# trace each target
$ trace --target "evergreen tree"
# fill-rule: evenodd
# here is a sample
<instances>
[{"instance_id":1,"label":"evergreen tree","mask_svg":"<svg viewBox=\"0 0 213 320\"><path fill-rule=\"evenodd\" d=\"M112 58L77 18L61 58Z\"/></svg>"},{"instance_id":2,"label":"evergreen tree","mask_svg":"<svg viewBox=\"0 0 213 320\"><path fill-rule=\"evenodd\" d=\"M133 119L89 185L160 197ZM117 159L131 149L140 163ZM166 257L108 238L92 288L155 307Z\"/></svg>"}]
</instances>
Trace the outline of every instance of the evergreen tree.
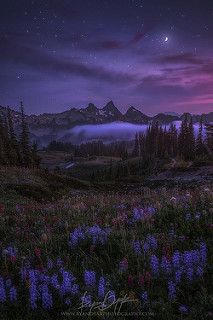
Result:
<instances>
[{"instance_id":1,"label":"evergreen tree","mask_svg":"<svg viewBox=\"0 0 213 320\"><path fill-rule=\"evenodd\" d=\"M134 143L133 153L132 151L132 156L135 157L139 156L139 145L138 134L136 131Z\"/></svg>"},{"instance_id":2,"label":"evergreen tree","mask_svg":"<svg viewBox=\"0 0 213 320\"><path fill-rule=\"evenodd\" d=\"M8 146L10 154L10 160L11 164L18 165L20 165L21 161L19 146L15 133L12 118L11 111L9 107L7 107L7 114L8 132L10 142Z\"/></svg>"},{"instance_id":3,"label":"evergreen tree","mask_svg":"<svg viewBox=\"0 0 213 320\"><path fill-rule=\"evenodd\" d=\"M30 166L32 162L31 152L29 142L29 133L28 126L26 122L24 110L23 103L21 100L20 104L21 120L21 133L20 142L22 158L22 164L25 166Z\"/></svg>"},{"instance_id":4,"label":"evergreen tree","mask_svg":"<svg viewBox=\"0 0 213 320\"><path fill-rule=\"evenodd\" d=\"M200 119L199 128L199 130L196 142L196 155L201 156L205 154L205 147L203 137L203 114Z\"/></svg>"},{"instance_id":5,"label":"evergreen tree","mask_svg":"<svg viewBox=\"0 0 213 320\"><path fill-rule=\"evenodd\" d=\"M35 141L32 146L32 164L37 167L39 166L41 158L40 160L40 157L38 156L37 149L37 144Z\"/></svg>"},{"instance_id":6,"label":"evergreen tree","mask_svg":"<svg viewBox=\"0 0 213 320\"><path fill-rule=\"evenodd\" d=\"M187 144L188 146L188 153L186 158L189 160L193 160L195 156L195 139L193 123L192 116L189 121L188 128Z\"/></svg>"}]
</instances>

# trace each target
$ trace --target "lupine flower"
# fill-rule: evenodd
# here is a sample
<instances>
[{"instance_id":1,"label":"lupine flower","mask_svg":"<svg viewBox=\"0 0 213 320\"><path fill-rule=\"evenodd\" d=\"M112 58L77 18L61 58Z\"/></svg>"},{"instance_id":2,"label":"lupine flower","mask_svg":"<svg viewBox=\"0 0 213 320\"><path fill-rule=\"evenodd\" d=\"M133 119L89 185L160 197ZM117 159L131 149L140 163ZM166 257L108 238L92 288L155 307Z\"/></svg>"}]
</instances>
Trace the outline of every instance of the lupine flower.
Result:
<instances>
[{"instance_id":1,"label":"lupine flower","mask_svg":"<svg viewBox=\"0 0 213 320\"><path fill-rule=\"evenodd\" d=\"M199 213L198 211L195 215L195 219L198 220L200 219L201 215L200 211Z\"/></svg>"},{"instance_id":2,"label":"lupine flower","mask_svg":"<svg viewBox=\"0 0 213 320\"><path fill-rule=\"evenodd\" d=\"M22 268L21 266L20 272L22 281L25 281L27 276L27 269L24 265Z\"/></svg>"},{"instance_id":3,"label":"lupine flower","mask_svg":"<svg viewBox=\"0 0 213 320\"><path fill-rule=\"evenodd\" d=\"M53 262L49 257L47 263L47 268L50 269L54 268L53 267Z\"/></svg>"},{"instance_id":4,"label":"lupine flower","mask_svg":"<svg viewBox=\"0 0 213 320\"><path fill-rule=\"evenodd\" d=\"M76 246L79 242L80 241L85 239L85 233L82 227L78 227L74 229L72 233L70 233L70 238L69 245L72 246Z\"/></svg>"},{"instance_id":5,"label":"lupine flower","mask_svg":"<svg viewBox=\"0 0 213 320\"><path fill-rule=\"evenodd\" d=\"M63 260L61 258L57 258L56 263L56 264L58 267L62 267L63 265Z\"/></svg>"},{"instance_id":6,"label":"lupine flower","mask_svg":"<svg viewBox=\"0 0 213 320\"><path fill-rule=\"evenodd\" d=\"M72 273L71 273L67 271L62 271L62 275L63 279L60 290L61 294L63 295L70 292L72 287L72 284L75 279L75 278Z\"/></svg>"},{"instance_id":7,"label":"lupine flower","mask_svg":"<svg viewBox=\"0 0 213 320\"><path fill-rule=\"evenodd\" d=\"M176 296L176 287L174 282L173 281L169 281L168 284L168 294L169 300L175 300Z\"/></svg>"},{"instance_id":8,"label":"lupine flower","mask_svg":"<svg viewBox=\"0 0 213 320\"><path fill-rule=\"evenodd\" d=\"M180 251L175 251L172 257L172 261L174 268L178 269L180 266L181 260L181 256L179 252Z\"/></svg>"},{"instance_id":9,"label":"lupine flower","mask_svg":"<svg viewBox=\"0 0 213 320\"><path fill-rule=\"evenodd\" d=\"M141 255L141 244L140 240L135 240L137 241L133 241L132 244L133 250L136 255Z\"/></svg>"},{"instance_id":10,"label":"lupine flower","mask_svg":"<svg viewBox=\"0 0 213 320\"><path fill-rule=\"evenodd\" d=\"M198 277L202 277L204 272L203 267L202 266L198 266L196 270L196 274Z\"/></svg>"},{"instance_id":11,"label":"lupine flower","mask_svg":"<svg viewBox=\"0 0 213 320\"><path fill-rule=\"evenodd\" d=\"M207 248L205 243L203 241L200 245L200 255L202 263L204 264L206 263L207 255Z\"/></svg>"},{"instance_id":12,"label":"lupine flower","mask_svg":"<svg viewBox=\"0 0 213 320\"><path fill-rule=\"evenodd\" d=\"M98 287L98 295L99 299L103 299L105 294L105 281L104 277L100 277Z\"/></svg>"},{"instance_id":13,"label":"lupine flower","mask_svg":"<svg viewBox=\"0 0 213 320\"><path fill-rule=\"evenodd\" d=\"M191 251L193 263L198 264L200 259L200 255L199 250L193 250Z\"/></svg>"},{"instance_id":14,"label":"lupine flower","mask_svg":"<svg viewBox=\"0 0 213 320\"><path fill-rule=\"evenodd\" d=\"M143 245L144 254L145 253L146 253L150 250L150 246L148 242L145 241Z\"/></svg>"},{"instance_id":15,"label":"lupine flower","mask_svg":"<svg viewBox=\"0 0 213 320\"><path fill-rule=\"evenodd\" d=\"M96 280L96 275L94 271L92 271L86 270L84 273L84 281L86 286L91 286L91 287L95 286Z\"/></svg>"},{"instance_id":16,"label":"lupine flower","mask_svg":"<svg viewBox=\"0 0 213 320\"><path fill-rule=\"evenodd\" d=\"M53 274L55 275L52 275L51 279L51 283L52 285L55 289L59 289L60 287L58 279L58 275L57 274Z\"/></svg>"},{"instance_id":17,"label":"lupine flower","mask_svg":"<svg viewBox=\"0 0 213 320\"><path fill-rule=\"evenodd\" d=\"M154 250L158 249L157 248L157 240L154 235L148 235L147 237L147 241L150 245L150 247Z\"/></svg>"},{"instance_id":18,"label":"lupine flower","mask_svg":"<svg viewBox=\"0 0 213 320\"><path fill-rule=\"evenodd\" d=\"M0 279L0 302L2 302L2 303L6 301L6 292L5 287L4 280L1 276Z\"/></svg>"},{"instance_id":19,"label":"lupine flower","mask_svg":"<svg viewBox=\"0 0 213 320\"><path fill-rule=\"evenodd\" d=\"M181 281L182 273L182 271L181 270L177 270L175 273L175 282L178 283Z\"/></svg>"},{"instance_id":20,"label":"lupine flower","mask_svg":"<svg viewBox=\"0 0 213 320\"><path fill-rule=\"evenodd\" d=\"M147 291L144 291L141 295L141 297L142 303L146 303L148 300L148 295Z\"/></svg>"},{"instance_id":21,"label":"lupine flower","mask_svg":"<svg viewBox=\"0 0 213 320\"><path fill-rule=\"evenodd\" d=\"M151 269L153 274L156 275L158 274L159 270L159 262L158 258L154 255L152 255L151 258L151 264L150 262L151 266Z\"/></svg>"},{"instance_id":22,"label":"lupine flower","mask_svg":"<svg viewBox=\"0 0 213 320\"><path fill-rule=\"evenodd\" d=\"M192 256L191 251L185 251L183 254L183 261L185 265L185 267L189 268L190 267L191 267L193 263L193 259Z\"/></svg>"},{"instance_id":23,"label":"lupine flower","mask_svg":"<svg viewBox=\"0 0 213 320\"><path fill-rule=\"evenodd\" d=\"M33 309L37 308L37 304L38 294L36 280L36 275L34 270L30 270L29 272L30 288L29 287L30 303L32 309Z\"/></svg>"},{"instance_id":24,"label":"lupine flower","mask_svg":"<svg viewBox=\"0 0 213 320\"><path fill-rule=\"evenodd\" d=\"M17 290L13 285L10 289L9 294L10 300L12 303L16 301L17 301Z\"/></svg>"},{"instance_id":25,"label":"lupine flower","mask_svg":"<svg viewBox=\"0 0 213 320\"><path fill-rule=\"evenodd\" d=\"M162 259L161 263L161 267L162 271L166 274L170 274L171 272L171 264L165 256L163 256Z\"/></svg>"},{"instance_id":26,"label":"lupine flower","mask_svg":"<svg viewBox=\"0 0 213 320\"><path fill-rule=\"evenodd\" d=\"M147 213L153 215L156 213L156 208L152 206L150 206L146 208Z\"/></svg>"},{"instance_id":27,"label":"lupine flower","mask_svg":"<svg viewBox=\"0 0 213 320\"><path fill-rule=\"evenodd\" d=\"M42 307L45 309L49 309L51 308L53 303L52 296L52 295L49 291L48 286L47 284L43 284L41 293L42 301Z\"/></svg>"},{"instance_id":28,"label":"lupine flower","mask_svg":"<svg viewBox=\"0 0 213 320\"><path fill-rule=\"evenodd\" d=\"M5 284L7 288L11 287L12 283L11 279L7 279L5 283Z\"/></svg>"},{"instance_id":29,"label":"lupine flower","mask_svg":"<svg viewBox=\"0 0 213 320\"><path fill-rule=\"evenodd\" d=\"M185 314L189 313L188 312L188 307L185 305L181 305L179 308L180 313Z\"/></svg>"},{"instance_id":30,"label":"lupine flower","mask_svg":"<svg viewBox=\"0 0 213 320\"><path fill-rule=\"evenodd\" d=\"M124 259L120 261L119 266L119 271L121 272L125 272L128 268L128 262L127 258L122 258Z\"/></svg>"},{"instance_id":31,"label":"lupine flower","mask_svg":"<svg viewBox=\"0 0 213 320\"><path fill-rule=\"evenodd\" d=\"M135 222L142 220L143 216L143 212L142 209L138 208L134 208L133 211L133 215L132 219L134 223Z\"/></svg>"},{"instance_id":32,"label":"lupine flower","mask_svg":"<svg viewBox=\"0 0 213 320\"><path fill-rule=\"evenodd\" d=\"M81 300L84 306L86 306L90 307L92 303L92 300L91 295L87 294L84 294L81 298Z\"/></svg>"},{"instance_id":33,"label":"lupine flower","mask_svg":"<svg viewBox=\"0 0 213 320\"><path fill-rule=\"evenodd\" d=\"M72 295L77 295L79 292L79 285L77 284L73 284L71 288L71 291L70 291Z\"/></svg>"},{"instance_id":34,"label":"lupine flower","mask_svg":"<svg viewBox=\"0 0 213 320\"><path fill-rule=\"evenodd\" d=\"M189 267L186 272L187 279L190 281L194 280L193 279L193 277L194 271L192 267Z\"/></svg>"},{"instance_id":35,"label":"lupine flower","mask_svg":"<svg viewBox=\"0 0 213 320\"><path fill-rule=\"evenodd\" d=\"M107 241L108 233L111 231L108 229L102 229L97 225L91 226L93 227L88 228L87 232L92 239L92 243L95 244L99 243L103 244Z\"/></svg>"}]
</instances>

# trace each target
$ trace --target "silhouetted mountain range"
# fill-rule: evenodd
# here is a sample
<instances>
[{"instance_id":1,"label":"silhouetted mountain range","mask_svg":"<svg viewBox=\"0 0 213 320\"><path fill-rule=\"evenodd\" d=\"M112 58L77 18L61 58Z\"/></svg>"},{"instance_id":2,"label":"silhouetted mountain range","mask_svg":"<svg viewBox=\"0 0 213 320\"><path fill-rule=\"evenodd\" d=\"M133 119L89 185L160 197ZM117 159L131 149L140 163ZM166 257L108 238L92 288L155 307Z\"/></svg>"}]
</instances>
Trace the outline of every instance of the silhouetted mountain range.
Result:
<instances>
[{"instance_id":1,"label":"silhouetted mountain range","mask_svg":"<svg viewBox=\"0 0 213 320\"><path fill-rule=\"evenodd\" d=\"M132 106L128 109L126 113L122 114L112 101L110 101L102 108L97 108L93 103L89 103L86 108L71 108L66 111L59 113L45 113L38 115L26 115L26 120L29 126L31 135L31 139L38 140L48 141L63 136L62 132L65 130L69 130L77 125L94 124L101 124L119 121L127 122L135 124L149 124L153 122L157 122L160 124L165 125L174 121L183 120L184 114L180 116L177 114L172 112L160 113L152 117L146 115L139 110ZM12 110L12 115L17 131L21 120L21 116L19 112ZM213 122L213 112L203 115L204 122ZM201 115L192 115L193 121L194 123L199 122ZM7 108L0 106L0 115L4 116Z\"/></svg>"},{"instance_id":2,"label":"silhouetted mountain range","mask_svg":"<svg viewBox=\"0 0 213 320\"><path fill-rule=\"evenodd\" d=\"M93 103L89 103L87 107L78 109L76 108L70 108L69 110L59 113L44 113L40 115L27 115L26 119L30 127L35 128L57 127L66 128L73 127L74 125L87 124L106 123L114 121L122 121L140 124L148 124L153 121L157 121L161 124L167 124L173 121L180 120L184 117L184 114L180 116L177 113L171 112L160 113L152 117L146 115L139 110L132 106L131 106L124 115L119 110L114 104L113 101L109 101L103 108L97 108ZM15 123L20 123L20 113L13 110L12 115ZM209 113L204 115L204 122L213 122L213 112ZM192 115L193 119L193 122L199 122L201 115ZM1 106L0 107L0 113L4 114L6 108Z\"/></svg>"}]
</instances>

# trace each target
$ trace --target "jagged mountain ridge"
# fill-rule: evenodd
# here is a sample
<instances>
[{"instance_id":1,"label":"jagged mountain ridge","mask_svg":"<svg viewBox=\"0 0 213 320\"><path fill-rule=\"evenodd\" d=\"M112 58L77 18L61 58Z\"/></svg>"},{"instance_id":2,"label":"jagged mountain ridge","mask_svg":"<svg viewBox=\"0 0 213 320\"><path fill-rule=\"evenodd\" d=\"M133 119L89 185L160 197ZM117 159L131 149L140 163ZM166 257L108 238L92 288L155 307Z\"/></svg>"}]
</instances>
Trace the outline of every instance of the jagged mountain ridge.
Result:
<instances>
[{"instance_id":1,"label":"jagged mountain ridge","mask_svg":"<svg viewBox=\"0 0 213 320\"><path fill-rule=\"evenodd\" d=\"M41 145L45 144L54 139L63 139L65 131L71 129L77 125L96 124L102 124L120 121L136 124L149 124L153 122L157 122L164 125L168 124L174 121L183 120L184 115L180 116L166 113L160 113L152 117L147 116L139 110L132 106L128 109L126 113L122 114L112 101L110 101L102 108L97 108L93 103L89 103L87 107L78 109L76 108L72 108L60 113L46 113L39 115L26 115L26 120L29 126L31 141L36 140ZM12 116L17 132L19 127L21 119L21 114L17 111L12 110ZM204 115L204 122L213 122L213 112ZM201 115L192 115L193 119L193 122L199 122ZM0 115L5 116L6 112L6 107L0 107Z\"/></svg>"},{"instance_id":2,"label":"jagged mountain ridge","mask_svg":"<svg viewBox=\"0 0 213 320\"><path fill-rule=\"evenodd\" d=\"M167 124L173 121L178 120L182 120L184 115L180 116L170 113L160 113L152 117L146 115L139 110L132 106L131 106L124 115L119 110L114 104L113 101L109 101L103 108L97 108L93 103L89 103L87 107L78 109L76 108L71 108L63 112L57 113L45 113L38 115L26 115L26 120L30 127L31 128L41 128L52 127L53 129L57 127L66 128L71 127L78 124L92 124L105 123L115 121L122 121L140 124L148 124L153 121L157 121L161 124ZM12 110L12 116L15 123L18 124L21 117L19 112ZM213 112L204 115L204 121L209 122L213 122ZM193 122L198 122L201 116L199 115L192 115L193 119ZM0 106L0 113L4 114L7 108Z\"/></svg>"}]
</instances>

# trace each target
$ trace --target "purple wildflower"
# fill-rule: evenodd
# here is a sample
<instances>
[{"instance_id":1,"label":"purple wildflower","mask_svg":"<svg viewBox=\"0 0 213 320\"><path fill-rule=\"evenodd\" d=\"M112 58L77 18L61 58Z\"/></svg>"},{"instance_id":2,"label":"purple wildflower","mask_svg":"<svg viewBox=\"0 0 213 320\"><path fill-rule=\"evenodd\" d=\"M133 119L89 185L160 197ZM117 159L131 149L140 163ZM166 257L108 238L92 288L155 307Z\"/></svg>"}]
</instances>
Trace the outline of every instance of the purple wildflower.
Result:
<instances>
[{"instance_id":1,"label":"purple wildflower","mask_svg":"<svg viewBox=\"0 0 213 320\"><path fill-rule=\"evenodd\" d=\"M148 295L147 291L144 291L141 295L141 299L143 303L146 303L148 300Z\"/></svg>"},{"instance_id":2,"label":"purple wildflower","mask_svg":"<svg viewBox=\"0 0 213 320\"><path fill-rule=\"evenodd\" d=\"M7 279L5 283L5 284L7 288L11 287L12 283L11 279Z\"/></svg>"},{"instance_id":3,"label":"purple wildflower","mask_svg":"<svg viewBox=\"0 0 213 320\"><path fill-rule=\"evenodd\" d=\"M198 264L200 259L200 255L199 250L193 250L191 251L193 263Z\"/></svg>"},{"instance_id":4,"label":"purple wildflower","mask_svg":"<svg viewBox=\"0 0 213 320\"><path fill-rule=\"evenodd\" d=\"M17 290L13 285L10 289L9 294L10 300L12 303L16 301L17 301Z\"/></svg>"},{"instance_id":5,"label":"purple wildflower","mask_svg":"<svg viewBox=\"0 0 213 320\"><path fill-rule=\"evenodd\" d=\"M99 299L103 299L105 294L105 281L104 277L100 277L98 287L98 295Z\"/></svg>"},{"instance_id":6,"label":"purple wildflower","mask_svg":"<svg viewBox=\"0 0 213 320\"><path fill-rule=\"evenodd\" d=\"M79 285L77 284L73 284L71 290L71 294L73 295L77 295L79 292Z\"/></svg>"},{"instance_id":7,"label":"purple wildflower","mask_svg":"<svg viewBox=\"0 0 213 320\"><path fill-rule=\"evenodd\" d=\"M168 294L169 300L175 300L176 296L176 287L174 282L173 281L169 281L168 284Z\"/></svg>"},{"instance_id":8,"label":"purple wildflower","mask_svg":"<svg viewBox=\"0 0 213 320\"><path fill-rule=\"evenodd\" d=\"M90 307L92 303L92 300L91 295L87 294L86 292L81 298L82 303L84 307L86 306Z\"/></svg>"},{"instance_id":9,"label":"purple wildflower","mask_svg":"<svg viewBox=\"0 0 213 320\"><path fill-rule=\"evenodd\" d=\"M88 228L87 232L89 236L92 240L92 244L94 245L98 243L101 243L102 245L107 241L108 235L110 231L110 229L101 229L98 225L94 225L94 226Z\"/></svg>"},{"instance_id":10,"label":"purple wildflower","mask_svg":"<svg viewBox=\"0 0 213 320\"><path fill-rule=\"evenodd\" d=\"M153 249L151 250L156 250L157 248L157 240L154 235L148 235L147 238L147 242L151 245L149 246Z\"/></svg>"},{"instance_id":11,"label":"purple wildflower","mask_svg":"<svg viewBox=\"0 0 213 320\"><path fill-rule=\"evenodd\" d=\"M132 244L133 250L136 255L141 255L141 244L140 240L135 240L137 241L133 241Z\"/></svg>"},{"instance_id":12,"label":"purple wildflower","mask_svg":"<svg viewBox=\"0 0 213 320\"><path fill-rule=\"evenodd\" d=\"M72 233L70 233L70 239L69 244L71 247L75 247L80 241L85 239L85 232L82 227L78 227L74 229Z\"/></svg>"},{"instance_id":13,"label":"purple wildflower","mask_svg":"<svg viewBox=\"0 0 213 320\"><path fill-rule=\"evenodd\" d=\"M47 269L52 269L53 267L53 263L52 259L48 258L47 265Z\"/></svg>"},{"instance_id":14,"label":"purple wildflower","mask_svg":"<svg viewBox=\"0 0 213 320\"><path fill-rule=\"evenodd\" d=\"M59 289L60 287L58 279L58 275L57 274L53 274L55 275L52 275L51 279L51 283L52 285L55 289Z\"/></svg>"},{"instance_id":15,"label":"purple wildflower","mask_svg":"<svg viewBox=\"0 0 213 320\"><path fill-rule=\"evenodd\" d=\"M180 269L176 271L175 274L175 282L178 283L181 281L182 273L182 272Z\"/></svg>"},{"instance_id":16,"label":"purple wildflower","mask_svg":"<svg viewBox=\"0 0 213 320\"><path fill-rule=\"evenodd\" d=\"M2 303L6 301L6 292L5 287L4 280L1 276L0 278L0 302Z\"/></svg>"},{"instance_id":17,"label":"purple wildflower","mask_svg":"<svg viewBox=\"0 0 213 320\"><path fill-rule=\"evenodd\" d=\"M42 307L45 309L50 309L52 306L53 302L52 298L52 294L49 291L48 286L47 284L43 284L42 289L41 296L42 294Z\"/></svg>"},{"instance_id":18,"label":"purple wildflower","mask_svg":"<svg viewBox=\"0 0 213 320\"><path fill-rule=\"evenodd\" d=\"M162 259L161 264L161 268L164 273L168 275L169 274L171 273L171 264L165 256L163 256Z\"/></svg>"},{"instance_id":19,"label":"purple wildflower","mask_svg":"<svg viewBox=\"0 0 213 320\"><path fill-rule=\"evenodd\" d=\"M38 292L37 287L37 282L35 270L30 270L29 272L30 288L29 286L30 303L32 309L36 309L37 307Z\"/></svg>"},{"instance_id":20,"label":"purple wildflower","mask_svg":"<svg viewBox=\"0 0 213 320\"><path fill-rule=\"evenodd\" d=\"M207 248L205 242L202 242L200 245L200 253L201 261L204 265L206 263L207 255Z\"/></svg>"},{"instance_id":21,"label":"purple wildflower","mask_svg":"<svg viewBox=\"0 0 213 320\"><path fill-rule=\"evenodd\" d=\"M194 271L192 267L189 267L186 272L187 279L190 281L194 280L193 279L193 277Z\"/></svg>"},{"instance_id":22,"label":"purple wildflower","mask_svg":"<svg viewBox=\"0 0 213 320\"><path fill-rule=\"evenodd\" d=\"M191 251L185 251L183 254L183 259L185 267L189 268L190 267L191 267L193 263L193 259Z\"/></svg>"},{"instance_id":23,"label":"purple wildflower","mask_svg":"<svg viewBox=\"0 0 213 320\"><path fill-rule=\"evenodd\" d=\"M203 267L202 266L198 266L196 270L196 274L198 277L202 277L204 272Z\"/></svg>"},{"instance_id":24,"label":"purple wildflower","mask_svg":"<svg viewBox=\"0 0 213 320\"><path fill-rule=\"evenodd\" d=\"M154 255L152 255L151 258L151 263L150 261L152 273L155 275L157 275L159 272L159 262L158 258Z\"/></svg>"},{"instance_id":25,"label":"purple wildflower","mask_svg":"<svg viewBox=\"0 0 213 320\"><path fill-rule=\"evenodd\" d=\"M181 255L179 251L175 251L172 258L172 262L175 269L178 269L180 267L181 259Z\"/></svg>"},{"instance_id":26,"label":"purple wildflower","mask_svg":"<svg viewBox=\"0 0 213 320\"><path fill-rule=\"evenodd\" d=\"M181 305L179 308L179 312L183 314L187 314L188 312L189 311L187 306L185 305Z\"/></svg>"},{"instance_id":27,"label":"purple wildflower","mask_svg":"<svg viewBox=\"0 0 213 320\"><path fill-rule=\"evenodd\" d=\"M94 271L92 271L86 270L84 273L84 281L86 286L90 286L91 287L95 286L96 280L96 275Z\"/></svg>"},{"instance_id":28,"label":"purple wildflower","mask_svg":"<svg viewBox=\"0 0 213 320\"><path fill-rule=\"evenodd\" d=\"M144 253L146 253L150 250L150 246L148 242L146 240L143 245L143 249Z\"/></svg>"},{"instance_id":29,"label":"purple wildflower","mask_svg":"<svg viewBox=\"0 0 213 320\"><path fill-rule=\"evenodd\" d=\"M73 274L67 271L63 271L62 274L63 279L60 290L62 295L66 294L67 293L71 292L72 284L75 279L73 275L71 275Z\"/></svg>"},{"instance_id":30,"label":"purple wildflower","mask_svg":"<svg viewBox=\"0 0 213 320\"><path fill-rule=\"evenodd\" d=\"M132 219L134 223L135 222L142 220L143 216L143 212L142 209L138 208L134 208L133 211L133 215Z\"/></svg>"}]
</instances>

